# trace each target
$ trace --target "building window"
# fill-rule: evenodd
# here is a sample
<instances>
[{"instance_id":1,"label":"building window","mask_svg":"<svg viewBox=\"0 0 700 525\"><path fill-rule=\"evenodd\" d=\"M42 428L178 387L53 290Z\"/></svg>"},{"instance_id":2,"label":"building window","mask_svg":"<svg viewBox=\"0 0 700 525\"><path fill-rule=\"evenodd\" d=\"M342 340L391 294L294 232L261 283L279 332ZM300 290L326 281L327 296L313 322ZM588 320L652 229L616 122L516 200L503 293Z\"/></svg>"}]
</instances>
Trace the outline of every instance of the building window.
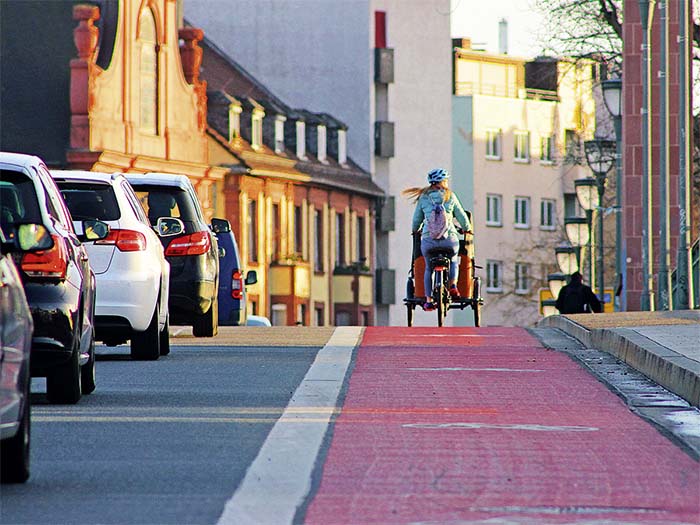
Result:
<instances>
[{"instance_id":1,"label":"building window","mask_svg":"<svg viewBox=\"0 0 700 525\"><path fill-rule=\"evenodd\" d=\"M273 203L271 212L272 216L271 229L272 227L271 238L271 252L272 260L277 260L280 255L281 222L280 211L280 205L277 203Z\"/></svg>"},{"instance_id":2,"label":"building window","mask_svg":"<svg viewBox=\"0 0 700 525\"><path fill-rule=\"evenodd\" d=\"M553 161L552 155L553 143L553 137L551 136L540 137L540 159L541 163L546 164L551 164Z\"/></svg>"},{"instance_id":3,"label":"building window","mask_svg":"<svg viewBox=\"0 0 700 525\"><path fill-rule=\"evenodd\" d=\"M515 219L514 223L516 228L530 228L530 197L515 197Z\"/></svg>"},{"instance_id":4,"label":"building window","mask_svg":"<svg viewBox=\"0 0 700 525\"><path fill-rule=\"evenodd\" d=\"M493 160L501 160L501 131L496 129L486 130L486 158Z\"/></svg>"},{"instance_id":5,"label":"building window","mask_svg":"<svg viewBox=\"0 0 700 525\"><path fill-rule=\"evenodd\" d=\"M277 303L271 305L271 317L270 321L273 326L283 326L287 325L287 305L282 303Z\"/></svg>"},{"instance_id":6,"label":"building window","mask_svg":"<svg viewBox=\"0 0 700 525\"><path fill-rule=\"evenodd\" d=\"M314 233L315 243L314 266L316 272L324 272L324 239L323 218L323 214L321 210L314 210L314 219L315 229Z\"/></svg>"},{"instance_id":7,"label":"building window","mask_svg":"<svg viewBox=\"0 0 700 525\"><path fill-rule=\"evenodd\" d=\"M327 128L320 124L317 128L317 156L318 160L322 162L326 162L327 152Z\"/></svg>"},{"instance_id":8,"label":"building window","mask_svg":"<svg viewBox=\"0 0 700 525\"><path fill-rule=\"evenodd\" d=\"M315 326L325 326L325 314L324 305L321 303L316 303L314 309Z\"/></svg>"},{"instance_id":9,"label":"building window","mask_svg":"<svg viewBox=\"0 0 700 525\"><path fill-rule=\"evenodd\" d=\"M306 159L305 136L305 122L297 119L296 126L296 156L300 159Z\"/></svg>"},{"instance_id":10,"label":"building window","mask_svg":"<svg viewBox=\"0 0 700 525\"><path fill-rule=\"evenodd\" d=\"M556 205L556 201L552 199L544 199L541 201L540 220L540 228L544 230L555 230Z\"/></svg>"},{"instance_id":11,"label":"building window","mask_svg":"<svg viewBox=\"0 0 700 525\"><path fill-rule=\"evenodd\" d=\"M581 145L580 136L576 130L567 129L565 132L565 164L577 165L581 163L581 154L580 156Z\"/></svg>"},{"instance_id":12,"label":"building window","mask_svg":"<svg viewBox=\"0 0 700 525\"><path fill-rule=\"evenodd\" d=\"M502 286L502 261L491 260L487 260L486 266L487 274L486 291L492 293L500 293L503 291Z\"/></svg>"},{"instance_id":13,"label":"building window","mask_svg":"<svg viewBox=\"0 0 700 525\"><path fill-rule=\"evenodd\" d=\"M140 49L139 93L140 127L142 132L154 135L158 134L158 51L155 20L152 11L147 8L140 13L139 22L138 44Z\"/></svg>"},{"instance_id":14,"label":"building window","mask_svg":"<svg viewBox=\"0 0 700 525\"><path fill-rule=\"evenodd\" d=\"M524 294L529 293L529 264L519 262L515 264L515 293L520 294Z\"/></svg>"},{"instance_id":15,"label":"building window","mask_svg":"<svg viewBox=\"0 0 700 525\"><path fill-rule=\"evenodd\" d=\"M258 226L257 205L257 201L253 200L249 200L248 207L247 225L248 239L248 258L250 262L258 262Z\"/></svg>"},{"instance_id":16,"label":"building window","mask_svg":"<svg viewBox=\"0 0 700 525\"><path fill-rule=\"evenodd\" d=\"M564 217L586 217L585 211L581 206L575 193L564 193Z\"/></svg>"},{"instance_id":17,"label":"building window","mask_svg":"<svg viewBox=\"0 0 700 525\"><path fill-rule=\"evenodd\" d=\"M294 208L294 252L297 256L301 256L303 253L303 211L301 205L296 205Z\"/></svg>"},{"instance_id":18,"label":"building window","mask_svg":"<svg viewBox=\"0 0 700 525\"><path fill-rule=\"evenodd\" d=\"M303 303L297 304L297 310L296 314L297 318L296 320L296 324L302 326L306 325L307 305Z\"/></svg>"},{"instance_id":19,"label":"building window","mask_svg":"<svg viewBox=\"0 0 700 525\"><path fill-rule=\"evenodd\" d=\"M336 213L336 267L340 267L345 266L346 262L345 251L345 218L344 213Z\"/></svg>"},{"instance_id":20,"label":"building window","mask_svg":"<svg viewBox=\"0 0 700 525\"><path fill-rule=\"evenodd\" d=\"M229 142L232 143L240 138L240 116L243 109L239 106L232 103L229 107Z\"/></svg>"},{"instance_id":21,"label":"building window","mask_svg":"<svg viewBox=\"0 0 700 525\"><path fill-rule=\"evenodd\" d=\"M338 163L344 166L347 162L347 138L345 130L338 130Z\"/></svg>"},{"instance_id":22,"label":"building window","mask_svg":"<svg viewBox=\"0 0 700 525\"><path fill-rule=\"evenodd\" d=\"M529 162L529 132L525 131L516 131L514 134L514 158L515 162Z\"/></svg>"},{"instance_id":23,"label":"building window","mask_svg":"<svg viewBox=\"0 0 700 525\"><path fill-rule=\"evenodd\" d=\"M258 149L262 147L262 124L264 113L258 110L253 110L251 118L251 145L254 149Z\"/></svg>"},{"instance_id":24,"label":"building window","mask_svg":"<svg viewBox=\"0 0 700 525\"><path fill-rule=\"evenodd\" d=\"M502 195L488 194L487 197L486 222L487 226L502 226Z\"/></svg>"},{"instance_id":25,"label":"building window","mask_svg":"<svg viewBox=\"0 0 700 525\"><path fill-rule=\"evenodd\" d=\"M281 115L277 115L275 119L275 127L274 136L275 152L279 154L284 152L286 148L285 146L284 133L284 124L287 118Z\"/></svg>"},{"instance_id":26,"label":"building window","mask_svg":"<svg viewBox=\"0 0 700 525\"><path fill-rule=\"evenodd\" d=\"M366 246L365 217L358 214L356 221L356 255L358 261L366 264L367 257L366 250Z\"/></svg>"}]
</instances>

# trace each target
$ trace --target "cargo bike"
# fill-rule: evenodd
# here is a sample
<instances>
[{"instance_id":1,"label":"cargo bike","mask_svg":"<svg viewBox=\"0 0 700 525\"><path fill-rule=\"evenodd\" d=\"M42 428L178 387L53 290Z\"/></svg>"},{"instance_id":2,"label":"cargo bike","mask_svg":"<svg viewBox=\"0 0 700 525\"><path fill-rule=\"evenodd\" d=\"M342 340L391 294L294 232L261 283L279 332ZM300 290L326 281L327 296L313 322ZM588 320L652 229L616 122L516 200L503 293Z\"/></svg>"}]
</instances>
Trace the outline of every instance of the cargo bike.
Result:
<instances>
[{"instance_id":1,"label":"cargo bike","mask_svg":"<svg viewBox=\"0 0 700 525\"><path fill-rule=\"evenodd\" d=\"M443 326L445 318L449 310L458 309L472 308L475 326L480 327L482 299L480 295L481 289L480 278L475 275L475 270L482 267L475 265L473 232L461 232L460 245L458 254L460 262L457 286L460 294L460 298L452 298L449 292L449 273L452 252L441 249L430 251L428 263L432 269L432 298L436 308L438 326ZM420 251L420 232L413 234L413 248L412 259L407 282L405 303L407 310L407 325L412 327L415 307L421 308L426 299L423 282L423 278L426 262ZM471 223L471 215L468 213Z\"/></svg>"}]
</instances>

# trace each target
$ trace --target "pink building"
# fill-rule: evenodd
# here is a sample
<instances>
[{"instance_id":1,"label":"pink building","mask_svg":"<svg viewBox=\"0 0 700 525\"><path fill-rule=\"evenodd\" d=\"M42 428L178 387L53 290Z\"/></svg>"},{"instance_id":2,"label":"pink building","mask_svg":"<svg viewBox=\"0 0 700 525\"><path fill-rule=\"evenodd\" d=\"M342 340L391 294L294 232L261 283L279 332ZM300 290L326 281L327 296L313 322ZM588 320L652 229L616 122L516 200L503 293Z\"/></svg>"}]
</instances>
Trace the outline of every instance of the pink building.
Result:
<instances>
[{"instance_id":1,"label":"pink building","mask_svg":"<svg viewBox=\"0 0 700 525\"><path fill-rule=\"evenodd\" d=\"M627 310L633 311L640 310L641 299L645 284L642 270L643 222L642 194L643 174L643 136L642 132L643 80L644 70L642 50L643 32L638 1L625 2L623 32L624 45L623 62L623 97L624 177L623 228L627 259ZM678 128L679 106L679 49L677 41L681 1L668 2L669 30L668 86L670 91L668 110L670 122L670 149L668 160L670 171L670 185L668 190L670 205L669 221L670 225L671 259L669 272L676 267L679 221L678 183L679 179L679 132ZM652 96L650 110L652 117L651 161L650 166L652 174L652 226L653 250L651 260L654 294L658 289L659 245L660 228L659 217L659 189L660 177L659 154L662 140L659 116L660 99L659 94L660 40L661 18L657 3L653 18L650 43L652 54L651 75L652 81L651 88ZM698 238L698 202L691 202L691 243ZM689 28L692 21L689 16Z\"/></svg>"}]
</instances>

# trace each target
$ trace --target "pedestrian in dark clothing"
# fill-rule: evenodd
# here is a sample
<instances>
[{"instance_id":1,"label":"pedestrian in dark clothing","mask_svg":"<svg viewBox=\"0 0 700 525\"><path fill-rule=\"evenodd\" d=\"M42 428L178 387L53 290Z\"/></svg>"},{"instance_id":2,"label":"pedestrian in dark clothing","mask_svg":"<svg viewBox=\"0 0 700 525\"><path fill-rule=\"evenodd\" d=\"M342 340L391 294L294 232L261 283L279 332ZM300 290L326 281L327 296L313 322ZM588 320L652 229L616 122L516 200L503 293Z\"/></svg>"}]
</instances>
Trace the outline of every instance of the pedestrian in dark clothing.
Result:
<instances>
[{"instance_id":1,"label":"pedestrian in dark clothing","mask_svg":"<svg viewBox=\"0 0 700 525\"><path fill-rule=\"evenodd\" d=\"M582 275L578 272L574 272L570 278L569 284L563 286L559 294L555 305L561 314L567 314L588 313L593 312L598 313L602 312L602 307L601 303L589 286L583 284L582 279Z\"/></svg>"}]
</instances>

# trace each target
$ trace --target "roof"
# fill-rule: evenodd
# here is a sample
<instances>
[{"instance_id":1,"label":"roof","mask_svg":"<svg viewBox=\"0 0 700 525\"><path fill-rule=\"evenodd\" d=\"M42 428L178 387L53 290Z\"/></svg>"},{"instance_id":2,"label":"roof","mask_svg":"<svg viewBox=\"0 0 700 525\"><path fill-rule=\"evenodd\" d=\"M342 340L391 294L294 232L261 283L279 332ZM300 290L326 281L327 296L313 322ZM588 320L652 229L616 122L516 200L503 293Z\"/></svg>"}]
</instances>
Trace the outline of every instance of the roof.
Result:
<instances>
[{"instance_id":1,"label":"roof","mask_svg":"<svg viewBox=\"0 0 700 525\"><path fill-rule=\"evenodd\" d=\"M178 187L184 190L190 188L191 184L188 177L184 175L171 174L167 173L154 173L128 173L124 175L133 186L142 185L148 185L169 186Z\"/></svg>"},{"instance_id":2,"label":"roof","mask_svg":"<svg viewBox=\"0 0 700 525\"><path fill-rule=\"evenodd\" d=\"M69 180L101 181L112 184L110 183L118 176L123 174L120 173L110 173L82 170L49 170L53 178L57 178Z\"/></svg>"},{"instance_id":3,"label":"roof","mask_svg":"<svg viewBox=\"0 0 700 525\"><path fill-rule=\"evenodd\" d=\"M24 168L28 167L32 165L43 163L43 161L38 157L31 155L16 153L4 152L0 152L0 164L4 164L11 165Z\"/></svg>"}]
</instances>

